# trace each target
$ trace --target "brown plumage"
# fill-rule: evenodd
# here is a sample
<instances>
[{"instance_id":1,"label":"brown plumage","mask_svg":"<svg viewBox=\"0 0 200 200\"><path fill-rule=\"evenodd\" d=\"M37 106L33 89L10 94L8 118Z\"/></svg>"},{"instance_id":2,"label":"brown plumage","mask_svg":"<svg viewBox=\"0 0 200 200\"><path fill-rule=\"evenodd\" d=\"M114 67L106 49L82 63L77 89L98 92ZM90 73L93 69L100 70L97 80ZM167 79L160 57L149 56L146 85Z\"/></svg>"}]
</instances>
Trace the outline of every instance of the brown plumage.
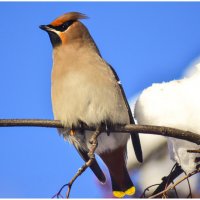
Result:
<instances>
[{"instance_id":1,"label":"brown plumage","mask_svg":"<svg viewBox=\"0 0 200 200\"><path fill-rule=\"evenodd\" d=\"M66 22L71 20L75 21L76 20L89 18L87 16L81 13L77 12L71 12L69 13L63 14L63 15L57 18L49 24L53 25L51 26L57 26L61 25Z\"/></svg>"},{"instance_id":2,"label":"brown plumage","mask_svg":"<svg viewBox=\"0 0 200 200\"><path fill-rule=\"evenodd\" d=\"M134 123L134 121L121 84L114 69L102 58L98 49L88 30L79 20L87 17L82 14L74 12L65 14L55 20L50 24L39 27L48 32L53 48L52 90L52 101L54 116L55 119L59 120L65 125L66 129L59 130L60 134L69 139L74 145L83 159L86 161L89 159L87 155L89 145L89 140L92 134L92 131L77 131L70 135L70 129L79 124L84 123L90 126L96 126L103 123L107 125L126 124ZM135 189L127 171L126 164L126 145L130 135L129 133L110 133L110 135L103 133L98 138L98 145L96 152L102 159L108 168L110 173L113 190L113 195L117 197L121 197L134 194ZM139 161L142 161L142 153L138 134L132 134L132 139L136 155ZM101 182L105 182L105 177L98 164L95 160L91 168Z\"/></svg>"}]
</instances>

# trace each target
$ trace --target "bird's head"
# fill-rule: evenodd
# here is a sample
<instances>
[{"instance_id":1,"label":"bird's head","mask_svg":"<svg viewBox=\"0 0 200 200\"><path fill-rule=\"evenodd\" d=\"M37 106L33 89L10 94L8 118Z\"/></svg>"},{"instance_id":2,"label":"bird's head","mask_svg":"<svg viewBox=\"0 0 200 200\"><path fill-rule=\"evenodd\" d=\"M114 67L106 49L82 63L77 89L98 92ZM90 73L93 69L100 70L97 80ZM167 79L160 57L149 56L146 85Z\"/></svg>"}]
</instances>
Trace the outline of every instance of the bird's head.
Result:
<instances>
[{"instance_id":1,"label":"bird's head","mask_svg":"<svg viewBox=\"0 0 200 200\"><path fill-rule=\"evenodd\" d=\"M40 28L48 33L53 47L59 47L57 46L68 44L68 43L76 41L78 39L83 40L88 37L90 37L89 33L87 29L79 20L79 19L83 19L87 18L87 16L83 14L76 12L69 12L71 13L67 13L57 18L49 24L47 25L41 25Z\"/></svg>"}]
</instances>

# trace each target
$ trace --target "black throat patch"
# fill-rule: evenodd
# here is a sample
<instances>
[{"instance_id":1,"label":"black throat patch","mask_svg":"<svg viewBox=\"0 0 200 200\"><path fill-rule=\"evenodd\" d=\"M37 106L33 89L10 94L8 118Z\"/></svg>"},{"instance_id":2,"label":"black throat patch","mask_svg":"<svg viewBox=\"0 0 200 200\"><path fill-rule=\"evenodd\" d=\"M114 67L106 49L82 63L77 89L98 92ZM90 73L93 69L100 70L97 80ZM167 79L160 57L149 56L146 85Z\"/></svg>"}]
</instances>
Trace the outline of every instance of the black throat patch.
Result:
<instances>
[{"instance_id":1,"label":"black throat patch","mask_svg":"<svg viewBox=\"0 0 200 200\"><path fill-rule=\"evenodd\" d=\"M51 43L53 47L54 48L62 44L62 42L60 38L56 33L50 31L48 32L50 39Z\"/></svg>"},{"instance_id":2,"label":"black throat patch","mask_svg":"<svg viewBox=\"0 0 200 200\"><path fill-rule=\"evenodd\" d=\"M50 28L55 30L59 32L63 32L67 30L69 27L70 26L75 22L74 20L70 20L70 21L65 22L62 24L58 26L54 26L50 24L46 26L48 26ZM57 34L52 31L49 31L47 30L48 33L53 47L54 48L62 44L62 42L60 38Z\"/></svg>"}]
</instances>

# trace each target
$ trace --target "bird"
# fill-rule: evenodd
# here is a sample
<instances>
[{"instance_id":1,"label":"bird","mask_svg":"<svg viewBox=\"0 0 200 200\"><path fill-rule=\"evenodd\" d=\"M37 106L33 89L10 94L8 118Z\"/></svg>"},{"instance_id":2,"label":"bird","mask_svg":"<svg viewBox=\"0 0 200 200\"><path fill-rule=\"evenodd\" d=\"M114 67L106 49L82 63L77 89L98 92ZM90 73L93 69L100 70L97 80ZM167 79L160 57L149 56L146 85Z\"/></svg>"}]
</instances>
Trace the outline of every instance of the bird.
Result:
<instances>
[{"instance_id":1,"label":"bird","mask_svg":"<svg viewBox=\"0 0 200 200\"><path fill-rule=\"evenodd\" d=\"M67 127L58 130L61 135L72 143L84 161L90 160L88 155L90 143L89 142L93 132L85 130L74 130L74 127L80 126L84 124L97 127L102 124L109 128L111 126L130 124L135 123L123 89L120 81L113 67L103 59L99 50L96 44L85 25L80 20L89 18L85 15L78 12L69 12L58 17L49 24L40 26L40 28L48 33L53 49L53 64L51 78L51 93L53 113L55 120L60 120L64 127ZM127 141L131 137L136 156L139 162L143 162L142 150L138 133L129 133L111 132L107 131L102 133L98 136L98 145L95 152L103 161L107 167L111 178L113 196L121 198L127 195L132 196L135 192L135 187L127 171L126 162L127 157L126 152ZM90 167L101 183L105 183L106 179L104 174L95 159Z\"/></svg>"}]
</instances>

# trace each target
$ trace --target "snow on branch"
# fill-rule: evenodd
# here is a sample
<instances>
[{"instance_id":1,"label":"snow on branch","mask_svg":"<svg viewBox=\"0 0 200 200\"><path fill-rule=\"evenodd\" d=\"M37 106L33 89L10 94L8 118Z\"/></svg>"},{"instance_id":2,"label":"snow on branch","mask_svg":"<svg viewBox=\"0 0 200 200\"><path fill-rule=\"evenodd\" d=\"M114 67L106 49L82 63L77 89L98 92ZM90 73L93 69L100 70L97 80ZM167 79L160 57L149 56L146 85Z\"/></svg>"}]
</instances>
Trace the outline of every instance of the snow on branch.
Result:
<instances>
[{"instance_id":1,"label":"snow on branch","mask_svg":"<svg viewBox=\"0 0 200 200\"><path fill-rule=\"evenodd\" d=\"M186 140L198 144L196 145L200 145L200 135L192 132L168 127L160 126L140 125L130 124L128 125L118 125L110 127L109 126L109 131L112 132L128 132L137 133L150 134L159 135L163 136L176 138ZM0 127L7 127L26 126L30 127L30 126L35 127L39 127L58 128L64 128L63 124L60 121L56 120L35 119L0 119ZM87 130L95 131L97 127L90 127L86 125L83 125L82 129ZM76 130L80 129L80 127L72 127ZM106 127L101 129L103 130L101 131L106 131Z\"/></svg>"}]
</instances>

